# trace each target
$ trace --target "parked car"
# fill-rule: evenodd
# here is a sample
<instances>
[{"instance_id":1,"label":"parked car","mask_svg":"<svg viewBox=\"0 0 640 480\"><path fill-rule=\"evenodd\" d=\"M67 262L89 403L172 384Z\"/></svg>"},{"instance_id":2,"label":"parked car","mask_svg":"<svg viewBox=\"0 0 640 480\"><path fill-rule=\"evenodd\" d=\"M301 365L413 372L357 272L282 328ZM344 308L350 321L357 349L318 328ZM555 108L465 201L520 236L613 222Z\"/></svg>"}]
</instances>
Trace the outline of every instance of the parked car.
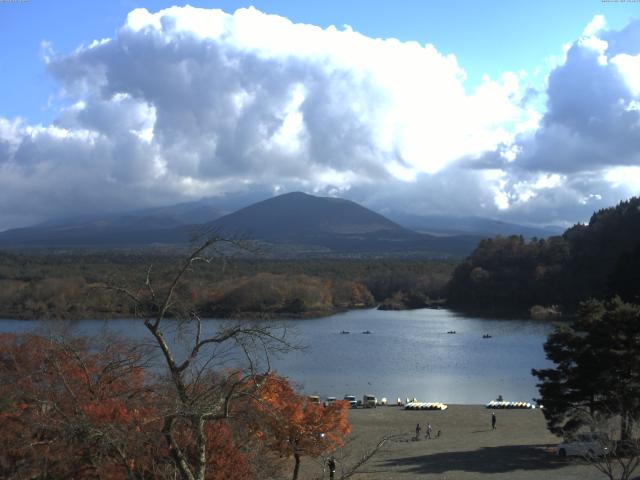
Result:
<instances>
[{"instance_id":1,"label":"parked car","mask_svg":"<svg viewBox=\"0 0 640 480\"><path fill-rule=\"evenodd\" d=\"M349 402L350 406L350 408L357 408L358 404L356 397L352 395L345 395L344 398L345 401Z\"/></svg>"},{"instance_id":2,"label":"parked car","mask_svg":"<svg viewBox=\"0 0 640 480\"><path fill-rule=\"evenodd\" d=\"M320 397L315 395L310 395L312 396L308 396L309 401L314 404L321 404Z\"/></svg>"},{"instance_id":3,"label":"parked car","mask_svg":"<svg viewBox=\"0 0 640 480\"><path fill-rule=\"evenodd\" d=\"M578 434L575 438L571 439L560 444L556 447L556 452L558 456L563 457L571 456L592 457L602 456L611 453L611 443L606 434L599 432L587 432Z\"/></svg>"}]
</instances>

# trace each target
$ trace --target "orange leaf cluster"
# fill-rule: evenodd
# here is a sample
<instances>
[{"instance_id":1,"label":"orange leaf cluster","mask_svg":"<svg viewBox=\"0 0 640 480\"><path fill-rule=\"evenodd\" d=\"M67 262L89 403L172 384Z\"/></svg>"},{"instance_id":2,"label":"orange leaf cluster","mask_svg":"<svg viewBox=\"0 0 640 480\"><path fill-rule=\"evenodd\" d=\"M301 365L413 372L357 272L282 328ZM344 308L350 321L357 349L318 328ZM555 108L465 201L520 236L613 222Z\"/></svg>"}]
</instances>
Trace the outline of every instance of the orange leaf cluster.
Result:
<instances>
[{"instance_id":1,"label":"orange leaf cluster","mask_svg":"<svg viewBox=\"0 0 640 480\"><path fill-rule=\"evenodd\" d=\"M263 413L263 421L264 435L268 440L271 448L282 456L305 455L315 457L334 450L344 444L344 440L351 430L348 420L348 402L338 401L326 407L320 404L313 403L306 397L297 393L286 379L271 374L265 380L259 393L259 397L255 404L255 408Z\"/></svg>"},{"instance_id":2,"label":"orange leaf cluster","mask_svg":"<svg viewBox=\"0 0 640 480\"><path fill-rule=\"evenodd\" d=\"M160 425L154 417L155 410L149 406L151 394L144 389L144 379L142 371L134 366L136 358L124 349L109 348L97 353L90 351L86 341L80 340L60 342L33 335L21 337L13 335L0 335L0 419L4 428L0 432L0 478L48 477L53 478L119 478L149 475L156 467L154 459L165 447L158 442L148 442L150 431L159 429Z\"/></svg>"}]
</instances>

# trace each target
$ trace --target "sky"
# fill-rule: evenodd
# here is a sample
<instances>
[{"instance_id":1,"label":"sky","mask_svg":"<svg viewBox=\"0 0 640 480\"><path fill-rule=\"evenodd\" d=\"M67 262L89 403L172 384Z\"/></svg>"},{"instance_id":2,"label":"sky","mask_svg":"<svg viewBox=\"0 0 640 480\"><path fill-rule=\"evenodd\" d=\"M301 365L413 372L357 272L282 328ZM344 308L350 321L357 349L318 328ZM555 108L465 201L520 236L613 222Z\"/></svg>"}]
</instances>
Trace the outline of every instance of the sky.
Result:
<instances>
[{"instance_id":1,"label":"sky","mask_svg":"<svg viewBox=\"0 0 640 480\"><path fill-rule=\"evenodd\" d=\"M349 198L382 213L473 215L535 225L567 225L588 220L590 214L640 192L640 2L608 0L521 1L333 1L198 1L187 5L164 1L0 0L0 230L81 214L123 211L211 197L266 196L292 191Z\"/></svg>"}]
</instances>

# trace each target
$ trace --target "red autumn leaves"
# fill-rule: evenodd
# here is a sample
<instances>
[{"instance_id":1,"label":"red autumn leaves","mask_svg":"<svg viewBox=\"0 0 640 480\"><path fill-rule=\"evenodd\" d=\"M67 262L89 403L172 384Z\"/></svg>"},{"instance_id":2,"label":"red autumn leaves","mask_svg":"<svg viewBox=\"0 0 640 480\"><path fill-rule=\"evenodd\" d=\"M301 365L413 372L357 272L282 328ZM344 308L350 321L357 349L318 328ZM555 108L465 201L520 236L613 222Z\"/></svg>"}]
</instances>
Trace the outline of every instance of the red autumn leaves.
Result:
<instances>
[{"instance_id":1,"label":"red autumn leaves","mask_svg":"<svg viewBox=\"0 0 640 480\"><path fill-rule=\"evenodd\" d=\"M112 479L175 478L176 467L161 430L175 400L163 380L144 367L144 353L139 346L121 343L116 346L97 347L82 339L62 340L34 336L0 335L0 478L95 478ZM340 401L326 407L308 402L305 397L297 394L286 380L275 375L248 380L247 395L233 404L233 416L227 419L209 422L205 427L207 458L206 479L241 479L260 478L268 465L273 470L281 466L280 457L295 457L297 465L301 456L317 456L331 451L343 443L350 430L347 418L347 405ZM188 456L196 455L189 428L178 423L175 434ZM210 381L227 381L236 374L215 372Z\"/></svg>"}]
</instances>

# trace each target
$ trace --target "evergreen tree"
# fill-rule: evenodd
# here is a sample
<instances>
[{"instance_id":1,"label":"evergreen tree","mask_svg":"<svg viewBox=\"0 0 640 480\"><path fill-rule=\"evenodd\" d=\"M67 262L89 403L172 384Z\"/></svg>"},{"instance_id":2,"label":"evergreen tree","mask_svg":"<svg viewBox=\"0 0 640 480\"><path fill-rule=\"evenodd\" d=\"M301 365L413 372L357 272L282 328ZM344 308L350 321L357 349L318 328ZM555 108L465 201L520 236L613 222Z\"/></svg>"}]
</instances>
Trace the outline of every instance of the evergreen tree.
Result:
<instances>
[{"instance_id":1,"label":"evergreen tree","mask_svg":"<svg viewBox=\"0 0 640 480\"><path fill-rule=\"evenodd\" d=\"M592 423L595 417L619 418L621 441L629 439L634 426L640 418L640 306L629 304L616 298L607 304L591 300L582 304L579 317L571 326L559 326L549 337L544 346L547 358L556 364L554 368L535 370L531 373L540 380L538 386L549 430L557 434L567 434Z\"/></svg>"}]
</instances>

